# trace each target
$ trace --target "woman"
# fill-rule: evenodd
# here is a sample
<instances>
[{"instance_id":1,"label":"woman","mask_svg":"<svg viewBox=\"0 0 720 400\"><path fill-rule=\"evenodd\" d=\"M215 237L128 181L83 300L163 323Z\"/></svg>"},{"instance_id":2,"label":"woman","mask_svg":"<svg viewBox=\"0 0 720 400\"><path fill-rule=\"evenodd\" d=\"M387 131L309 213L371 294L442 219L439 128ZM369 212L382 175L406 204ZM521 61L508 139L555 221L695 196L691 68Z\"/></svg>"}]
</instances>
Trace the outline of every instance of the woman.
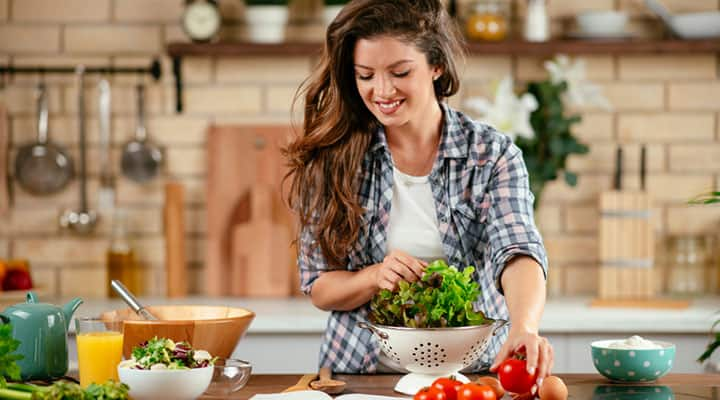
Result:
<instances>
[{"instance_id":1,"label":"woman","mask_svg":"<svg viewBox=\"0 0 720 400\"><path fill-rule=\"evenodd\" d=\"M529 369L537 369L539 380L548 375L553 364L553 351L547 340L537 334L545 299L546 256L540 235L534 225L527 172L519 149L505 136L449 107L443 100L459 91L456 58L462 54L458 33L439 0L355 0L346 5L328 29L321 63L303 87L305 103L303 133L286 148L291 180L289 201L301 218L298 261L302 288L316 307L331 312L320 354L320 364L345 373L370 373L390 368L370 332L356 325L367 316L369 300L382 288L395 289L400 280L419 280L428 261L441 258L458 267L477 265L475 276L483 293L475 305L491 318L509 319L512 327L496 337L474 369L496 369L499 363L524 347Z\"/></svg>"}]
</instances>

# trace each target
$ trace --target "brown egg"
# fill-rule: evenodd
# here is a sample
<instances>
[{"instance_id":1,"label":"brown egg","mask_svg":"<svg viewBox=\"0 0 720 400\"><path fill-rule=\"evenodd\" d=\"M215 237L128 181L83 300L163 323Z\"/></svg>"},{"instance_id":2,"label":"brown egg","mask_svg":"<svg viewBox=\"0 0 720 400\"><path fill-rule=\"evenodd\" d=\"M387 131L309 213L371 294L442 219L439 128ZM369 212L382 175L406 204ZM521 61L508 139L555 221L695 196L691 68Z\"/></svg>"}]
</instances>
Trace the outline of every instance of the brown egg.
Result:
<instances>
[{"instance_id":1,"label":"brown egg","mask_svg":"<svg viewBox=\"0 0 720 400\"><path fill-rule=\"evenodd\" d=\"M568 390L566 386L562 380L556 376L547 376L543 381L538 393L541 400L566 400L568 397Z\"/></svg>"},{"instance_id":2,"label":"brown egg","mask_svg":"<svg viewBox=\"0 0 720 400\"><path fill-rule=\"evenodd\" d=\"M504 396L505 392L501 385L499 380L491 376L483 376L478 378L475 382L480 385L485 385L490 386L498 399L502 398Z\"/></svg>"}]
</instances>

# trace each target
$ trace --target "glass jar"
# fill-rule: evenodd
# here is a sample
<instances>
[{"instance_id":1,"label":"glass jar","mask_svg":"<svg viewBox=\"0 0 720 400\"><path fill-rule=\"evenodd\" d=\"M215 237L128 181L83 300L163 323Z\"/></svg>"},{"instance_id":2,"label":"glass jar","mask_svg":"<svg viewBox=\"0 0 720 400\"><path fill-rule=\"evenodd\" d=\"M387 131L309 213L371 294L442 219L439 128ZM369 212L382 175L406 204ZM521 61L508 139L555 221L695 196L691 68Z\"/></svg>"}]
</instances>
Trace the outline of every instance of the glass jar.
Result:
<instances>
[{"instance_id":1,"label":"glass jar","mask_svg":"<svg viewBox=\"0 0 720 400\"><path fill-rule=\"evenodd\" d=\"M708 288L706 286L706 275L710 257L705 237L701 235L681 235L669 237L668 270L667 285L669 293L680 295L699 295L705 293Z\"/></svg>"},{"instance_id":2,"label":"glass jar","mask_svg":"<svg viewBox=\"0 0 720 400\"><path fill-rule=\"evenodd\" d=\"M120 297L111 286L111 280L118 280L122 282L130 292L138 296L143 294L142 287L142 272L139 266L136 262L134 252L129 242L128 233L128 217L126 211L122 209L116 209L113 217L111 239L106 255L107 283L107 291L108 297Z\"/></svg>"},{"instance_id":3,"label":"glass jar","mask_svg":"<svg viewBox=\"0 0 720 400\"><path fill-rule=\"evenodd\" d=\"M499 0L483 0L475 2L473 7L466 19L466 35L470 40L487 41L498 41L506 38L508 31L508 2Z\"/></svg>"}]
</instances>

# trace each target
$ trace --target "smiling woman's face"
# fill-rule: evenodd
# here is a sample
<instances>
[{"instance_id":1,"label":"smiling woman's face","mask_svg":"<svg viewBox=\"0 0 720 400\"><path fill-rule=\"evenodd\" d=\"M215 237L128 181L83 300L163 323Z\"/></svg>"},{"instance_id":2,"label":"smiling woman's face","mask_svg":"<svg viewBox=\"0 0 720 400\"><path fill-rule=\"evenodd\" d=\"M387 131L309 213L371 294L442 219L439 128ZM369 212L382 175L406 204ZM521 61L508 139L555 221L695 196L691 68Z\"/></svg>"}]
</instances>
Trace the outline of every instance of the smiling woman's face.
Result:
<instances>
[{"instance_id":1,"label":"smiling woman's face","mask_svg":"<svg viewBox=\"0 0 720 400\"><path fill-rule=\"evenodd\" d=\"M354 51L354 61L355 79L359 94L370 111L385 127L399 127L413 120L421 120L432 112L432 108L438 106L433 87L433 79L441 75L440 69L429 65L425 55L414 46L388 36L382 36L377 38L357 40Z\"/></svg>"}]
</instances>

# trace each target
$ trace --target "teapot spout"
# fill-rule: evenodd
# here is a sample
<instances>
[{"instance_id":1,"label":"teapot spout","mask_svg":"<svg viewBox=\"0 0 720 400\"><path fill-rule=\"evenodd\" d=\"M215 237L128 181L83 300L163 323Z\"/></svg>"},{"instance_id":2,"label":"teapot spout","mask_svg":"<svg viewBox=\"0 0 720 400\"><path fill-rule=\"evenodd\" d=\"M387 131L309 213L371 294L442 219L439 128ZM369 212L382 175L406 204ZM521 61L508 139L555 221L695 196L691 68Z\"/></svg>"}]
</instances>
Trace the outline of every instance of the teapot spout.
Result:
<instances>
[{"instance_id":1,"label":"teapot spout","mask_svg":"<svg viewBox=\"0 0 720 400\"><path fill-rule=\"evenodd\" d=\"M65 319L66 325L66 329L69 329L69 327L72 316L77 309L83 302L82 298L76 297L71 300L62 307L62 309Z\"/></svg>"}]
</instances>

